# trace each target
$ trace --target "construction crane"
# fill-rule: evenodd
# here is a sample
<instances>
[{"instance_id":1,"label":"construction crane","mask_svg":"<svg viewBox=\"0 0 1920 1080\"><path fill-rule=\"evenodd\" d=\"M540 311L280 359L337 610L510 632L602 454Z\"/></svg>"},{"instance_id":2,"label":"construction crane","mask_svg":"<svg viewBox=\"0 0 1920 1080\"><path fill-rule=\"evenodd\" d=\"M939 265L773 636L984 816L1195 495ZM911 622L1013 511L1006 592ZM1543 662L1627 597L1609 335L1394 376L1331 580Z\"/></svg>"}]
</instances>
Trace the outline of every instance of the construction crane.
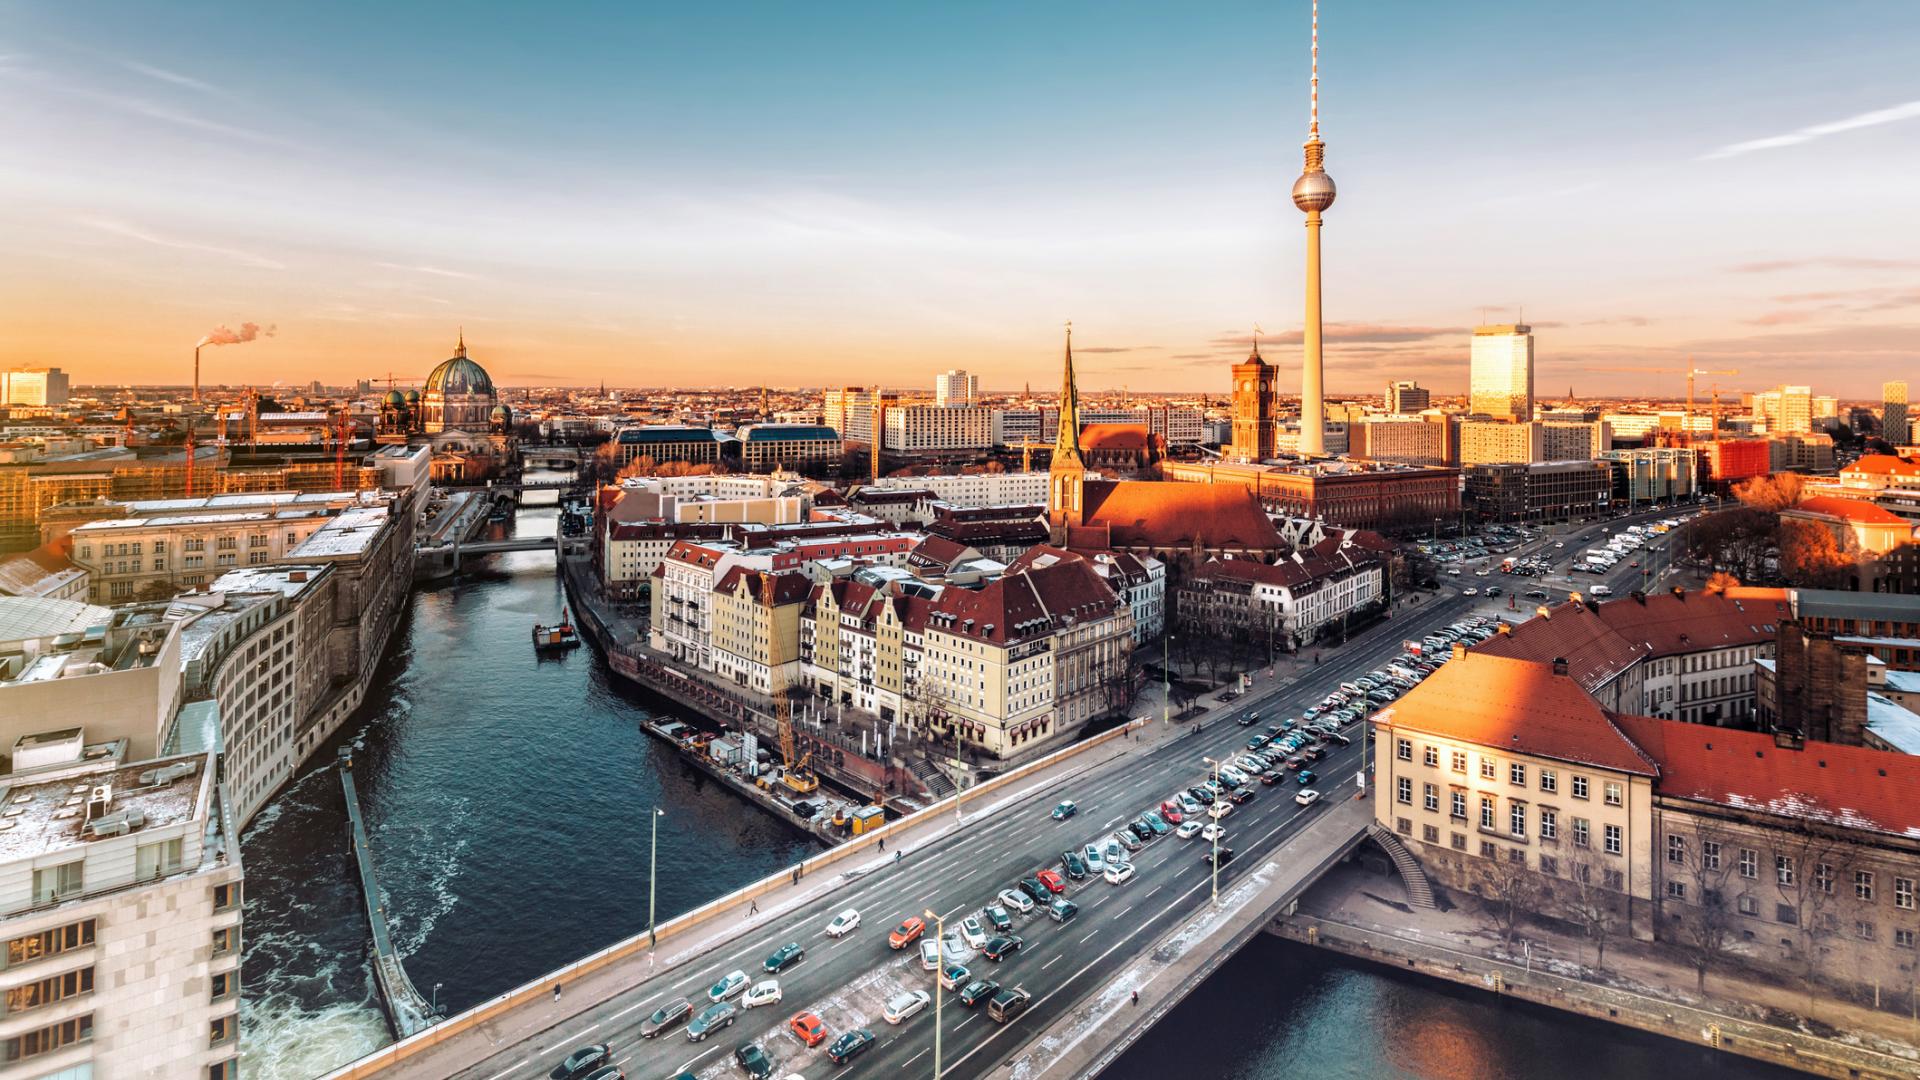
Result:
<instances>
[{"instance_id":1,"label":"construction crane","mask_svg":"<svg viewBox=\"0 0 1920 1080\"><path fill-rule=\"evenodd\" d=\"M1639 366L1623 366L1619 367L1602 367L1590 369L1605 372L1623 372L1665 374L1684 374L1687 378L1687 420L1683 434L1690 442L1692 437L1691 420L1695 406L1695 380L1700 375L1719 376L1739 375L1738 369L1713 370L1691 367L1682 369L1665 367ZM1717 440L1718 417L1717 410L1717 383L1712 387L1716 401L1712 432L1713 438Z\"/></svg>"},{"instance_id":2,"label":"construction crane","mask_svg":"<svg viewBox=\"0 0 1920 1080\"><path fill-rule=\"evenodd\" d=\"M335 492L345 490L344 476L346 451L350 440L355 430L355 425L350 411L344 406L336 410L334 470L333 483Z\"/></svg>"},{"instance_id":3,"label":"construction crane","mask_svg":"<svg viewBox=\"0 0 1920 1080\"><path fill-rule=\"evenodd\" d=\"M1030 439L1026 439L1021 442L1022 458L1022 472L1032 472L1032 453L1034 449L1051 449L1049 444L1035 442Z\"/></svg>"},{"instance_id":4,"label":"construction crane","mask_svg":"<svg viewBox=\"0 0 1920 1080\"><path fill-rule=\"evenodd\" d=\"M816 792L821 784L809 767L811 751L802 756L797 750L789 698L782 671L784 637L777 599L777 576L770 573L763 573L760 578L762 594L761 599L767 610L769 622L768 657L769 665L769 690L773 700L776 725L783 766L782 785L795 795L810 795Z\"/></svg>"}]
</instances>

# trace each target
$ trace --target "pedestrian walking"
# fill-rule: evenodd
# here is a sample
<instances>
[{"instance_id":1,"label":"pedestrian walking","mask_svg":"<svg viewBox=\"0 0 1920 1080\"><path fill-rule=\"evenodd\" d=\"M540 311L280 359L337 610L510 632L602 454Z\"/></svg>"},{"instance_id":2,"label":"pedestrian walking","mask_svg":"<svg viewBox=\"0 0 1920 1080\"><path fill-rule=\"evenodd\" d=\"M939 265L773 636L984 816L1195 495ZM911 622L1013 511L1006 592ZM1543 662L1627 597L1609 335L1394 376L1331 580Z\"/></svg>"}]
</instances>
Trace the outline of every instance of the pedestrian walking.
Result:
<instances>
[{"instance_id":1,"label":"pedestrian walking","mask_svg":"<svg viewBox=\"0 0 1920 1080\"><path fill-rule=\"evenodd\" d=\"M895 861L896 865L903 857L904 853L897 851Z\"/></svg>"},{"instance_id":2,"label":"pedestrian walking","mask_svg":"<svg viewBox=\"0 0 1920 1080\"><path fill-rule=\"evenodd\" d=\"M879 841L878 846L880 851L884 852L886 848L885 840L883 836Z\"/></svg>"},{"instance_id":3,"label":"pedestrian walking","mask_svg":"<svg viewBox=\"0 0 1920 1080\"><path fill-rule=\"evenodd\" d=\"M1137 1006L1139 999L1139 995L1137 989L1131 992L1131 1001L1132 1005Z\"/></svg>"},{"instance_id":4,"label":"pedestrian walking","mask_svg":"<svg viewBox=\"0 0 1920 1080\"><path fill-rule=\"evenodd\" d=\"M561 1000L562 992L561 984L557 983L553 986L553 1001L557 1003Z\"/></svg>"},{"instance_id":5,"label":"pedestrian walking","mask_svg":"<svg viewBox=\"0 0 1920 1080\"><path fill-rule=\"evenodd\" d=\"M750 903L749 915L758 914L757 900L752 900Z\"/></svg>"}]
</instances>

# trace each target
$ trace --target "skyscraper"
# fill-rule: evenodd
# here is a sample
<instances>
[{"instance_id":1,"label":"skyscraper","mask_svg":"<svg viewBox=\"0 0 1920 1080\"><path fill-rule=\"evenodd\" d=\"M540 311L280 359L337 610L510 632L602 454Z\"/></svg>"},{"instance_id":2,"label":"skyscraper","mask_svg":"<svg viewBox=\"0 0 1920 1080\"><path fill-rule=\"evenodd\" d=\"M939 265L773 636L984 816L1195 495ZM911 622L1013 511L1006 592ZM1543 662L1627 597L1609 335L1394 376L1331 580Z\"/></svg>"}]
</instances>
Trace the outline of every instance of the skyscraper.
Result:
<instances>
[{"instance_id":1,"label":"skyscraper","mask_svg":"<svg viewBox=\"0 0 1920 1080\"><path fill-rule=\"evenodd\" d=\"M1384 401L1385 411L1391 414L1413 414L1421 412L1430 407L1430 393L1428 389L1420 387L1416 381L1408 380L1398 380L1388 384Z\"/></svg>"},{"instance_id":2,"label":"skyscraper","mask_svg":"<svg viewBox=\"0 0 1920 1080\"><path fill-rule=\"evenodd\" d=\"M1275 452L1273 413L1275 369L1259 355L1257 340L1248 359L1233 367L1232 416L1232 455L1248 461L1261 461L1273 457Z\"/></svg>"},{"instance_id":3,"label":"skyscraper","mask_svg":"<svg viewBox=\"0 0 1920 1080\"><path fill-rule=\"evenodd\" d=\"M1909 442L1908 387L1906 381L1891 381L1883 384L1882 429L1884 439L1895 446L1905 445Z\"/></svg>"},{"instance_id":4,"label":"skyscraper","mask_svg":"<svg viewBox=\"0 0 1920 1080\"><path fill-rule=\"evenodd\" d=\"M940 406L964 406L976 404L978 396L978 376L959 369L952 369L936 377L935 390L936 404Z\"/></svg>"},{"instance_id":5,"label":"skyscraper","mask_svg":"<svg viewBox=\"0 0 1920 1080\"><path fill-rule=\"evenodd\" d=\"M52 368L18 370L0 373L0 405L45 406L63 405L69 401L69 376L58 367Z\"/></svg>"},{"instance_id":6,"label":"skyscraper","mask_svg":"<svg viewBox=\"0 0 1920 1080\"><path fill-rule=\"evenodd\" d=\"M1470 364L1470 413L1524 422L1532 419L1534 398L1533 377L1533 343L1530 326L1522 324L1476 326L1472 340Z\"/></svg>"},{"instance_id":7,"label":"skyscraper","mask_svg":"<svg viewBox=\"0 0 1920 1080\"><path fill-rule=\"evenodd\" d=\"M1318 116L1318 3L1313 0L1312 17L1309 139L1304 144L1304 170L1293 186L1291 196L1296 207L1306 214L1307 254L1303 332L1303 372L1300 433L1298 451L1304 457L1324 454L1324 416L1320 248L1321 213L1334 203L1337 188L1324 169L1324 145L1320 139Z\"/></svg>"}]
</instances>

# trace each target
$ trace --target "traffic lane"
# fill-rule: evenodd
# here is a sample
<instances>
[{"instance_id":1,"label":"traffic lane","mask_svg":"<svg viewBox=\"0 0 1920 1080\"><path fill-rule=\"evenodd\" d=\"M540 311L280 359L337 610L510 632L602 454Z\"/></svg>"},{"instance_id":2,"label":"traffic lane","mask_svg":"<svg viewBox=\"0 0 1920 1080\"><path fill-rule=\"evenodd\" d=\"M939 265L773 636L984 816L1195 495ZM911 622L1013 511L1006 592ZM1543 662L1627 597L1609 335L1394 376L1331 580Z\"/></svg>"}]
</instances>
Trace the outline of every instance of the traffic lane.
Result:
<instances>
[{"instance_id":1,"label":"traffic lane","mask_svg":"<svg viewBox=\"0 0 1920 1080\"><path fill-rule=\"evenodd\" d=\"M930 901L941 895L938 885L956 860L978 858L979 852L964 844L953 844L943 859L908 859L901 865L912 868L897 878L886 870L876 872L875 881L813 901L795 917L798 925L784 925L716 958L709 958L701 968L676 980L676 985L665 988L650 980L585 1016L563 1025L570 1033L545 1046L528 1047L523 1043L497 1056L495 1060L517 1053L562 1053L612 1023L614 1035L637 1035L639 1024L656 1004L683 996L698 1003L706 987L734 966L754 975L760 959L790 936L806 941L806 920L829 918L834 911L870 901L877 893L928 884L937 886L921 899ZM1174 790L1173 780L1193 764L1191 750L1174 741L1158 745L1144 758L1164 757L1158 768L1145 775L1140 769L1122 770L1098 785L1094 806L1104 810L1105 796L1116 794L1126 799L1127 816L1149 808ZM1350 648L1337 658L1343 663L1330 664L1291 686L1256 695L1247 707L1314 701L1354 669L1398 652L1397 637L1379 632L1377 641L1359 653ZM1056 859L1058 852L1036 854L1032 849L1014 850L1024 839L1017 831L1009 836L997 869L1011 880L1039 868L1023 869L1037 858ZM1409 630L1448 622L1455 613L1451 606L1436 601L1436 606L1403 616L1401 628ZM1214 733L1199 746L1214 757L1240 747L1239 729L1230 727ZM1043 792L1037 793L996 814L989 824L1004 824L1029 809ZM837 968L821 973L820 978L834 980L847 973ZM987 872L978 866L960 879L963 884ZM1386 623L1369 629L1378 632L1394 624ZM623 1026L617 1021L631 1017Z\"/></svg>"}]
</instances>

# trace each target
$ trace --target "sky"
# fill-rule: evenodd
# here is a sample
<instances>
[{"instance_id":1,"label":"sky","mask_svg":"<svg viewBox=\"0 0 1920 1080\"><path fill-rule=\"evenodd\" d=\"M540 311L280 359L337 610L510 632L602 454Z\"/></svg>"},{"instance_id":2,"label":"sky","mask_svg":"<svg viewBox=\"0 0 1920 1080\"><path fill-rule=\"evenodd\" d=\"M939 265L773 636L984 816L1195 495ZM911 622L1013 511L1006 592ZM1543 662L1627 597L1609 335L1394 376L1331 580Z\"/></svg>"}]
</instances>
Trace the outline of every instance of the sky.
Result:
<instances>
[{"instance_id":1,"label":"sky","mask_svg":"<svg viewBox=\"0 0 1920 1080\"><path fill-rule=\"evenodd\" d=\"M949 366L978 371L986 388L1054 387L1062 324L1072 321L1083 388L1223 392L1256 327L1284 379L1297 379L1305 230L1288 199L1307 125L1308 4L824 4L0 3L0 367L58 365L80 382L184 383L194 343L218 326L255 322L272 333L203 354L209 384L423 377L464 328L470 351L503 385L924 386ZM1535 327L1539 392L1683 394L1688 357L1727 389L1802 382L1843 397L1877 398L1883 379L1920 377L1920 6L1902 1L1557 4L1327 0L1321 15L1322 132L1339 195L1323 229L1330 390L1372 392L1394 377L1462 391L1471 326L1524 318Z\"/></svg>"}]
</instances>

